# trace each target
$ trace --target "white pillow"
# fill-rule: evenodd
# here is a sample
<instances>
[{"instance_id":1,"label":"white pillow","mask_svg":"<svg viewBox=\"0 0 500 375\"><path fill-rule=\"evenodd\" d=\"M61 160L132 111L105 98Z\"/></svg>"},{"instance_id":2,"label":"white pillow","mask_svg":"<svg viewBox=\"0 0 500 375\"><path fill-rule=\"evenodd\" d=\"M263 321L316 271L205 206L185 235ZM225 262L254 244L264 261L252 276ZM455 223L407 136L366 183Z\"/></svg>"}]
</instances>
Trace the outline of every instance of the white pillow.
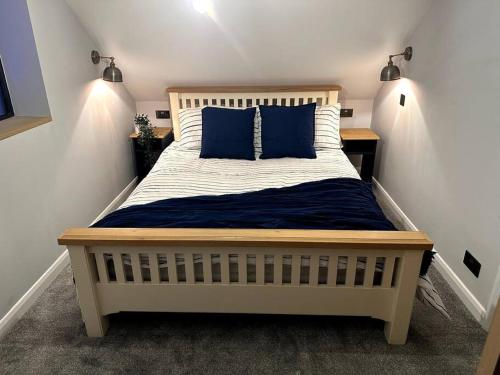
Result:
<instances>
[{"instance_id":1,"label":"white pillow","mask_svg":"<svg viewBox=\"0 0 500 375\"><path fill-rule=\"evenodd\" d=\"M341 140L339 131L340 123L340 111L341 107L339 103L335 105L329 105L317 106L315 114L315 140L314 145L316 150L337 149L341 149Z\"/></svg>"},{"instance_id":2,"label":"white pillow","mask_svg":"<svg viewBox=\"0 0 500 375\"><path fill-rule=\"evenodd\" d=\"M339 149L341 148L341 141L339 132L340 118L340 103L335 105L329 105L317 106L315 113L315 138L314 145L316 150ZM260 112L257 108L254 125L254 146L256 153L262 153L261 136L261 119Z\"/></svg>"},{"instance_id":3,"label":"white pillow","mask_svg":"<svg viewBox=\"0 0 500 375\"><path fill-rule=\"evenodd\" d=\"M196 108L179 109L179 119L180 133L181 135L179 143L180 146L186 149L195 150L201 149L202 127L202 113L201 115L202 107Z\"/></svg>"}]
</instances>

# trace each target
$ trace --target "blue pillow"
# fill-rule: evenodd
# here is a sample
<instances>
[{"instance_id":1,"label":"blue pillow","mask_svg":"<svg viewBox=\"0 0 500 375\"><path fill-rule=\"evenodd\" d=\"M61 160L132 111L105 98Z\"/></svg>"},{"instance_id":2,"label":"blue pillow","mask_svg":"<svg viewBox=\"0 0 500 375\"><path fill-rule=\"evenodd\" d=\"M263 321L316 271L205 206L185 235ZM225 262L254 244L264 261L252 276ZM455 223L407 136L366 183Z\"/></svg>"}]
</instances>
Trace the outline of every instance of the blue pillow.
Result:
<instances>
[{"instance_id":1,"label":"blue pillow","mask_svg":"<svg viewBox=\"0 0 500 375\"><path fill-rule=\"evenodd\" d=\"M201 110L202 116L202 134L200 158L215 158L238 159L255 160L254 145L254 120L256 108L240 109L217 108L213 107L207 107Z\"/></svg>"},{"instance_id":2,"label":"blue pillow","mask_svg":"<svg viewBox=\"0 0 500 375\"><path fill-rule=\"evenodd\" d=\"M262 121L261 128L262 153L260 158L263 159L290 157L315 159L316 155L314 146L315 132L315 115L316 103L312 103L304 105L288 107L286 106L259 106L260 113Z\"/></svg>"}]
</instances>

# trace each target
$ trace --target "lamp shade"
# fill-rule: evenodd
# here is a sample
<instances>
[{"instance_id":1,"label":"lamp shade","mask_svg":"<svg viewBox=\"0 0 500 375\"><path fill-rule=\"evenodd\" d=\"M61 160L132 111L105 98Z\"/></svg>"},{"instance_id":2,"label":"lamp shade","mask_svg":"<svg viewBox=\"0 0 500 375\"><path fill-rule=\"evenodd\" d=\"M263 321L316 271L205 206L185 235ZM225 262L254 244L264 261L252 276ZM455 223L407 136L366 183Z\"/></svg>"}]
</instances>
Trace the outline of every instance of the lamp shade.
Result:
<instances>
[{"instance_id":1,"label":"lamp shade","mask_svg":"<svg viewBox=\"0 0 500 375\"><path fill-rule=\"evenodd\" d=\"M401 75L400 74L400 69L390 61L389 61L388 65L383 68L381 72L380 79L382 81L389 81L396 80L400 79Z\"/></svg>"},{"instance_id":2,"label":"lamp shade","mask_svg":"<svg viewBox=\"0 0 500 375\"><path fill-rule=\"evenodd\" d=\"M103 80L110 82L123 82L122 73L115 65L115 64L112 60L110 64L108 67L106 67L103 73Z\"/></svg>"}]
</instances>

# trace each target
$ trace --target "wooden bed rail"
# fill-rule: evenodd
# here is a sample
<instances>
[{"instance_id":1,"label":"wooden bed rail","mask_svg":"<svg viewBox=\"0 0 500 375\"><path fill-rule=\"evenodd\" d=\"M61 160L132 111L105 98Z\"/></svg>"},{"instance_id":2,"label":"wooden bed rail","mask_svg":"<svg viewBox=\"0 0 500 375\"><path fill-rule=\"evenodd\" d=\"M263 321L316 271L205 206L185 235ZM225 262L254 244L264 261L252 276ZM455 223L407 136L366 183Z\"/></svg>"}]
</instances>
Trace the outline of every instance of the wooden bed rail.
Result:
<instances>
[{"instance_id":1,"label":"wooden bed rail","mask_svg":"<svg viewBox=\"0 0 500 375\"><path fill-rule=\"evenodd\" d=\"M433 243L424 232L416 231L365 231L343 230L304 230L282 229L236 229L160 228L156 229L150 228L69 228L58 239L59 245L82 245L86 246L105 245L137 245L148 246L171 245L224 246L232 246L317 247L361 249L386 250L429 250L433 249Z\"/></svg>"}]
</instances>

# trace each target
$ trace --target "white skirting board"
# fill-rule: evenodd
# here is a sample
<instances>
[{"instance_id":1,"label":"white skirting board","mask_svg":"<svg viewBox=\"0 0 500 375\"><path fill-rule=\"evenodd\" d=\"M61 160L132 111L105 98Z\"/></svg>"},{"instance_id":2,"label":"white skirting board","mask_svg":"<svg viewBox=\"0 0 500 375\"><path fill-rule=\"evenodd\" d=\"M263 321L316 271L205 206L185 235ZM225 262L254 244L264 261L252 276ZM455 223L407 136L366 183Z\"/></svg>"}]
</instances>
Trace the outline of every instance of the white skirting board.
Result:
<instances>
[{"instance_id":1,"label":"white skirting board","mask_svg":"<svg viewBox=\"0 0 500 375\"><path fill-rule=\"evenodd\" d=\"M11 327L15 325L36 301L38 298L44 291L55 279L60 273L70 262L68 251L66 249L47 270L14 305L5 315L0 321L0 339L6 334Z\"/></svg>"},{"instance_id":2,"label":"white skirting board","mask_svg":"<svg viewBox=\"0 0 500 375\"><path fill-rule=\"evenodd\" d=\"M435 255L433 264L467 308L478 322L487 330L487 326L486 311L482 304L479 302L457 275L438 253ZM403 224L407 230L417 230L417 228L401 209L377 180L373 177L373 184L374 192L378 199L384 202L386 206L388 206L392 212Z\"/></svg>"},{"instance_id":3,"label":"white skirting board","mask_svg":"<svg viewBox=\"0 0 500 375\"><path fill-rule=\"evenodd\" d=\"M37 299L56 278L66 266L70 264L69 254L66 249L56 260L17 302L6 314L0 321L0 338L7 333L7 332L29 309L36 301ZM116 208L128 197L135 187L137 183L137 176L124 189L98 216L92 223L91 225L105 216Z\"/></svg>"}]
</instances>

